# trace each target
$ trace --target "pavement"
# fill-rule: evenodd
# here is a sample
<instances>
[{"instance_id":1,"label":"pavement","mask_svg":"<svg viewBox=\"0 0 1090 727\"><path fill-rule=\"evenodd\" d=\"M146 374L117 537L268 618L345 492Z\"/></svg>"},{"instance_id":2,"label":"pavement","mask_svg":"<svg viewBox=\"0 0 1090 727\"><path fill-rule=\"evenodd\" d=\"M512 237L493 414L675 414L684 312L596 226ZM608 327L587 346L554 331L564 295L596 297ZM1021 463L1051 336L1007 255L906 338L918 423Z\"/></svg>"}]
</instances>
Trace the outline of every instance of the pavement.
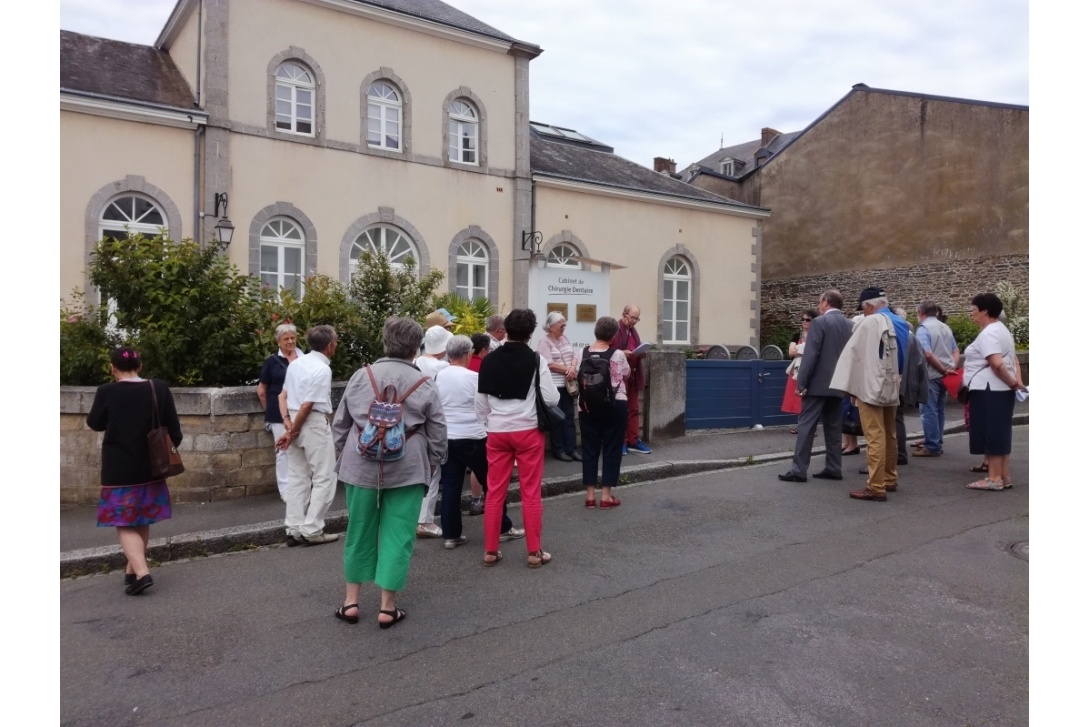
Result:
<instances>
[{"instance_id":1,"label":"pavement","mask_svg":"<svg viewBox=\"0 0 1090 727\"><path fill-rule=\"evenodd\" d=\"M149 546L149 560L156 563L241 551L284 542L283 503L273 494L217 502L175 504L172 518L154 525ZM787 425L758 429L695 430L678 439L649 443L653 451L647 455L629 454L622 459L621 482L617 495L623 497L623 487L682 475L767 464L791 459L795 440ZM104 573L123 568L125 563L114 528L97 528L95 505L60 506L60 574L62 578ZM561 462L547 455L542 490L544 498L583 490L581 462ZM343 532L347 524L343 488L339 488L325 525L328 532ZM946 432L952 434L965 431L961 406L955 402L948 407ZM905 417L909 443L923 438L918 412L908 411ZM862 456L844 458L845 482L855 482L848 474L865 465L865 448ZM814 447L811 474L821 469L824 449L819 430ZM1029 401L1016 405L1015 425L1029 425ZM517 484L512 484L508 502L518 502ZM908 469L915 464L910 456ZM964 440L958 447L968 447Z\"/></svg>"}]
</instances>

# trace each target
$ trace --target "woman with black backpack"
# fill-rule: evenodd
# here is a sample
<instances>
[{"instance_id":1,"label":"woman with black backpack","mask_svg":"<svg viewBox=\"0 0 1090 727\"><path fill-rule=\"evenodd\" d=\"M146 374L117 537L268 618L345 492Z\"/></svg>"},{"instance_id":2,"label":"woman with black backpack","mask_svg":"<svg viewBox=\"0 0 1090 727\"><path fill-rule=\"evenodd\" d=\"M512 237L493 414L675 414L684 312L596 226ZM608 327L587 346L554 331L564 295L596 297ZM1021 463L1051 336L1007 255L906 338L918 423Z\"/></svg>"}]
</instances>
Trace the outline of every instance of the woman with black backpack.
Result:
<instances>
[{"instance_id":1,"label":"woman with black backpack","mask_svg":"<svg viewBox=\"0 0 1090 727\"><path fill-rule=\"evenodd\" d=\"M596 323L594 331L596 341L577 353L575 363L579 385L579 419L582 442L583 482L587 490L585 507L607 509L620 506L620 500L612 495L612 487L618 484L627 415L627 396L624 382L631 372L624 351L611 347L611 343L619 328L618 320L604 315ZM602 462L602 492L600 504L596 506L595 491L598 484L598 468L599 456Z\"/></svg>"}]
</instances>

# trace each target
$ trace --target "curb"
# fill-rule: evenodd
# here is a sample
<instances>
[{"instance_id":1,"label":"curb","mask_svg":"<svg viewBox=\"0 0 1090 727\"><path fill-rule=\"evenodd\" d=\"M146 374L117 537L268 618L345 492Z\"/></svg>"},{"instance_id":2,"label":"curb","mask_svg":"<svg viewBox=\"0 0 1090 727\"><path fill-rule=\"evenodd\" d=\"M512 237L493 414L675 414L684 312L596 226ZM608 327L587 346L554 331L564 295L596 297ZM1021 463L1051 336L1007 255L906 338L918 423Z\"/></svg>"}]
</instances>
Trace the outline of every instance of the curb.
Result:
<instances>
[{"instance_id":1,"label":"curb","mask_svg":"<svg viewBox=\"0 0 1090 727\"><path fill-rule=\"evenodd\" d=\"M265 522L149 540L147 553L149 561L165 562L255 549L259 547L283 544L285 539L282 520ZM651 462L622 469L620 487L627 485L700 473L744 467L789 459L793 456L793 451L722 460L698 460ZM125 568L126 559L119 545L62 552L60 558L60 577L67 578L104 573ZM581 474L543 479L541 491L544 498L584 491ZM347 510L339 510L327 514L325 531L342 534L347 526ZM516 483L509 488L508 504L520 502L521 494ZM1014 415L1013 426L1029 425L1029 414ZM963 433L967 430L964 424L946 428L945 434ZM824 452L824 447L814 447L815 454ZM908 439L919 438L923 433L914 433Z\"/></svg>"}]
</instances>

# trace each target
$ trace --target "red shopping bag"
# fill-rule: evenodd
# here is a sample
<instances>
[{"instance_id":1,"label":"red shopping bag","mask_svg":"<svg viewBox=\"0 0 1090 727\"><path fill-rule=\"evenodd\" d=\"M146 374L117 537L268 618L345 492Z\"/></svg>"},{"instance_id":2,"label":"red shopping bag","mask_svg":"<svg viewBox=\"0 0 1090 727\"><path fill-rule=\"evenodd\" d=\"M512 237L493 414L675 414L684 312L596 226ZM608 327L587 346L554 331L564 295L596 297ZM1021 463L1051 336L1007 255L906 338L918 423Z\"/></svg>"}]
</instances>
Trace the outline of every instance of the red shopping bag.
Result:
<instances>
[{"instance_id":1,"label":"red shopping bag","mask_svg":"<svg viewBox=\"0 0 1090 727\"><path fill-rule=\"evenodd\" d=\"M962 384L964 371L962 367L950 374L943 376L942 381L952 399L956 399L959 390Z\"/></svg>"}]
</instances>

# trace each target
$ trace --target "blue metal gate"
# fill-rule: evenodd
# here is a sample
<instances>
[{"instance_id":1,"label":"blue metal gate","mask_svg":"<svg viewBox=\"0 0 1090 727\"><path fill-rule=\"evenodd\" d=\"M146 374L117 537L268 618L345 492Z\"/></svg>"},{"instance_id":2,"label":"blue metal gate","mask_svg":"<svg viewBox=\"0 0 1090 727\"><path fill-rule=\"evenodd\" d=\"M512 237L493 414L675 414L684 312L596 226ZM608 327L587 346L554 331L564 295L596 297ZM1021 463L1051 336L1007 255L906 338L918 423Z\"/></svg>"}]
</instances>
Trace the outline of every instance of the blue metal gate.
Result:
<instances>
[{"instance_id":1,"label":"blue metal gate","mask_svg":"<svg viewBox=\"0 0 1090 727\"><path fill-rule=\"evenodd\" d=\"M755 425L784 425L796 422L795 415L783 413L780 409L786 384L786 361L689 360L685 362L687 371L685 420L687 429L751 427Z\"/></svg>"}]
</instances>

